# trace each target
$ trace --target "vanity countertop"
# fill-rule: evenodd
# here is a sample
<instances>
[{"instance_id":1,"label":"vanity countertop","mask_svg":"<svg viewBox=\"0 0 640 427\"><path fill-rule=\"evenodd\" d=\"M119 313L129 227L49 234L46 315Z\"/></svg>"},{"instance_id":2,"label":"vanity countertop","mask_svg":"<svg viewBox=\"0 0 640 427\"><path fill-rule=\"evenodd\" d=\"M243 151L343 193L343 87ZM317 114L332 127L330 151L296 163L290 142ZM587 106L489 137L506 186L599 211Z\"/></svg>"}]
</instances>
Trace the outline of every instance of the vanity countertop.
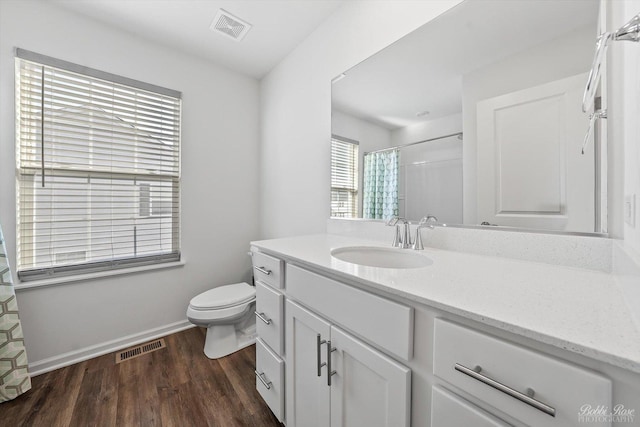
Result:
<instances>
[{"instance_id":1,"label":"vanity countertop","mask_svg":"<svg viewBox=\"0 0 640 427\"><path fill-rule=\"evenodd\" d=\"M251 242L253 246L298 265L364 286L408 299L488 325L623 368L640 373L640 330L636 327L615 276L609 273L578 268L464 253L427 247L419 253L432 259L434 264L423 268L403 269L390 269L362 266L341 261L331 256L331 249L349 246L366 246L389 247L380 241L326 234L322 234Z\"/></svg>"}]
</instances>

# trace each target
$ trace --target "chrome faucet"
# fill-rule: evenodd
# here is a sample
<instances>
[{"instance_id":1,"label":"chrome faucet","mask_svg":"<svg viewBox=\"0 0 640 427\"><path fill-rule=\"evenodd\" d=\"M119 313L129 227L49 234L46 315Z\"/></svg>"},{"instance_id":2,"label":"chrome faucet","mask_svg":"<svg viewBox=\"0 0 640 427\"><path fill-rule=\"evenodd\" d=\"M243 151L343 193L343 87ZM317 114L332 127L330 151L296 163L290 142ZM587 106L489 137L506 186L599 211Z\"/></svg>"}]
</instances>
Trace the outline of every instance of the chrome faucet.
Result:
<instances>
[{"instance_id":1,"label":"chrome faucet","mask_svg":"<svg viewBox=\"0 0 640 427\"><path fill-rule=\"evenodd\" d=\"M395 216L387 221L386 224L388 226L395 226L396 230L394 240L392 246L406 249L410 248L412 244L410 234L410 230L409 223L406 219L401 217ZM400 225L397 223L400 222L403 224L403 229L402 234L400 230Z\"/></svg>"},{"instance_id":2,"label":"chrome faucet","mask_svg":"<svg viewBox=\"0 0 640 427\"><path fill-rule=\"evenodd\" d=\"M435 216L429 215L422 218L418 224L416 231L416 237L412 247L415 250L423 250L424 248L421 237L420 229L425 228L434 229L434 225L438 223L438 219Z\"/></svg>"}]
</instances>

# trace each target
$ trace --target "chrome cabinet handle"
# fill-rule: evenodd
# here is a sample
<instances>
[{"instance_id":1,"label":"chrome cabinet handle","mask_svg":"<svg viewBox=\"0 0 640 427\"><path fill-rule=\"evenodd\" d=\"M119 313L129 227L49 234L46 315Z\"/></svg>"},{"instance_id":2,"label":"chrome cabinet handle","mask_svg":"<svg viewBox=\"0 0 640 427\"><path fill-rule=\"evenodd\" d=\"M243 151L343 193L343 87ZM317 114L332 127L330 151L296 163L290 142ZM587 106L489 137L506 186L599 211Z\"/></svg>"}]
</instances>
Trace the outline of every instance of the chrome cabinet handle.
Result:
<instances>
[{"instance_id":1,"label":"chrome cabinet handle","mask_svg":"<svg viewBox=\"0 0 640 427\"><path fill-rule=\"evenodd\" d=\"M532 389L528 389L528 394L525 394L503 384L485 375L481 374L481 367L477 366L473 370L467 367L456 362L454 369L504 393L519 400L524 403L529 405L555 418L556 409L548 405L533 398L534 392Z\"/></svg>"},{"instance_id":2,"label":"chrome cabinet handle","mask_svg":"<svg viewBox=\"0 0 640 427\"><path fill-rule=\"evenodd\" d=\"M256 370L254 370L256 376L262 383L267 389L271 389L272 382L271 381L267 382L265 378L264 373L260 373Z\"/></svg>"},{"instance_id":3,"label":"chrome cabinet handle","mask_svg":"<svg viewBox=\"0 0 640 427\"><path fill-rule=\"evenodd\" d=\"M324 362L321 363L321 345L327 343L327 341L325 340L321 340L321 335L317 333L317 338L316 342L317 346L317 376L320 377L321 375L321 368L327 364Z\"/></svg>"},{"instance_id":4,"label":"chrome cabinet handle","mask_svg":"<svg viewBox=\"0 0 640 427\"><path fill-rule=\"evenodd\" d=\"M260 272L266 275L271 275L272 271L270 270L265 269L265 267L254 266L254 270L255 269Z\"/></svg>"},{"instance_id":5,"label":"chrome cabinet handle","mask_svg":"<svg viewBox=\"0 0 640 427\"><path fill-rule=\"evenodd\" d=\"M331 353L337 350L336 348L331 345L331 340L327 341L327 384L330 388L332 384L331 379L331 377L337 373L337 371L333 370L332 371L331 357Z\"/></svg>"},{"instance_id":6,"label":"chrome cabinet handle","mask_svg":"<svg viewBox=\"0 0 640 427\"><path fill-rule=\"evenodd\" d=\"M259 313L256 311L255 310L255 315L266 324L269 325L272 323L272 320L268 318L264 317L264 313Z\"/></svg>"}]
</instances>

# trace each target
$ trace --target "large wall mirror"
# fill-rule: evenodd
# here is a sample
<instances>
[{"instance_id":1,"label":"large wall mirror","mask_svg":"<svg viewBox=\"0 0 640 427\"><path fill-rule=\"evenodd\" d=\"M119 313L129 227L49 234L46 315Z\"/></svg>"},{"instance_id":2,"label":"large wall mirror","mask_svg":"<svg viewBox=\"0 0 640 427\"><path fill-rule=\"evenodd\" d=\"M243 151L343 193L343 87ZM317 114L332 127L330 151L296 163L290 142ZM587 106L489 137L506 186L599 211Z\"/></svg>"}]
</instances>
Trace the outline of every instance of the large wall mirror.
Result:
<instances>
[{"instance_id":1,"label":"large wall mirror","mask_svg":"<svg viewBox=\"0 0 640 427\"><path fill-rule=\"evenodd\" d=\"M331 216L383 220L396 215L415 221L429 214L448 224L489 225L570 232L606 233L606 175L600 167L606 147L603 127L592 132L583 155L581 151L589 123L589 113L581 110L583 91L592 62L601 14L599 0L468 0L332 80L332 127Z\"/></svg>"}]
</instances>

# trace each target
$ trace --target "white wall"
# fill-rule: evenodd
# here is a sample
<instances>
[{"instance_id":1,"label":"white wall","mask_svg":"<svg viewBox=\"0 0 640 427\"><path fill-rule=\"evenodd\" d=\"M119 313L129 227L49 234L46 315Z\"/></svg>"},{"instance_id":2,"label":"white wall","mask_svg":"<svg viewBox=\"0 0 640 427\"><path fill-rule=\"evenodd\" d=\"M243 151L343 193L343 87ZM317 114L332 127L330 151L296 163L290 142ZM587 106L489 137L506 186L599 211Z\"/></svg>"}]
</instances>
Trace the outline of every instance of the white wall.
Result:
<instances>
[{"instance_id":1,"label":"white wall","mask_svg":"<svg viewBox=\"0 0 640 427\"><path fill-rule=\"evenodd\" d=\"M333 109L331 115L331 120L332 134L348 138L359 142L358 153L358 216L362 217L362 209L364 158L365 153L389 147L391 146L390 130L377 125Z\"/></svg>"},{"instance_id":2,"label":"white wall","mask_svg":"<svg viewBox=\"0 0 640 427\"><path fill-rule=\"evenodd\" d=\"M329 210L329 176L331 120L331 79L460 2L460 0L388 1L348 1L329 18L261 81L261 90L260 215L261 235L266 238L325 232Z\"/></svg>"},{"instance_id":3,"label":"white wall","mask_svg":"<svg viewBox=\"0 0 640 427\"><path fill-rule=\"evenodd\" d=\"M614 238L623 236L627 247L640 254L640 88L640 44L622 41L611 43L608 58L608 75L607 83L610 91L607 122L609 133L609 170L613 180L609 183L610 219L622 225L615 229ZM640 11L640 0L626 0L624 1L611 1L608 13L608 31L615 31ZM624 220L623 203L626 196L635 196L635 225L627 224Z\"/></svg>"},{"instance_id":4,"label":"white wall","mask_svg":"<svg viewBox=\"0 0 640 427\"><path fill-rule=\"evenodd\" d=\"M474 71L463 76L463 121L464 137L463 180L464 202L464 224L477 223L477 161L476 138L477 121L476 116L476 105L478 101L546 83L566 77L586 72L590 69L594 46L583 43L587 38L594 37L593 28L584 28L573 32L562 38L551 41Z\"/></svg>"},{"instance_id":5,"label":"white wall","mask_svg":"<svg viewBox=\"0 0 640 427\"><path fill-rule=\"evenodd\" d=\"M348 138L359 142L360 152L368 152L389 147L391 143L390 132L388 129L339 111L333 110L331 114L331 132L336 135Z\"/></svg>"},{"instance_id":6,"label":"white wall","mask_svg":"<svg viewBox=\"0 0 640 427\"><path fill-rule=\"evenodd\" d=\"M463 131L462 117L462 113L458 113L412 125L396 129L391 132L391 145L405 145L411 143L439 137L461 132Z\"/></svg>"},{"instance_id":7,"label":"white wall","mask_svg":"<svg viewBox=\"0 0 640 427\"><path fill-rule=\"evenodd\" d=\"M113 73L181 91L183 95L182 162L182 252L187 265L179 268L28 290L17 291L28 356L31 362L41 368L72 358L85 348L186 320L186 310L189 300L196 294L214 286L246 280L250 277L250 262L246 254L249 241L258 237L258 187L259 88L257 81L88 19L43 2L1 0L0 5L0 217L10 253L15 254L14 69L13 50L14 46ZM62 359L55 359L66 352L73 352ZM15 259L10 260L15 271Z\"/></svg>"}]
</instances>

